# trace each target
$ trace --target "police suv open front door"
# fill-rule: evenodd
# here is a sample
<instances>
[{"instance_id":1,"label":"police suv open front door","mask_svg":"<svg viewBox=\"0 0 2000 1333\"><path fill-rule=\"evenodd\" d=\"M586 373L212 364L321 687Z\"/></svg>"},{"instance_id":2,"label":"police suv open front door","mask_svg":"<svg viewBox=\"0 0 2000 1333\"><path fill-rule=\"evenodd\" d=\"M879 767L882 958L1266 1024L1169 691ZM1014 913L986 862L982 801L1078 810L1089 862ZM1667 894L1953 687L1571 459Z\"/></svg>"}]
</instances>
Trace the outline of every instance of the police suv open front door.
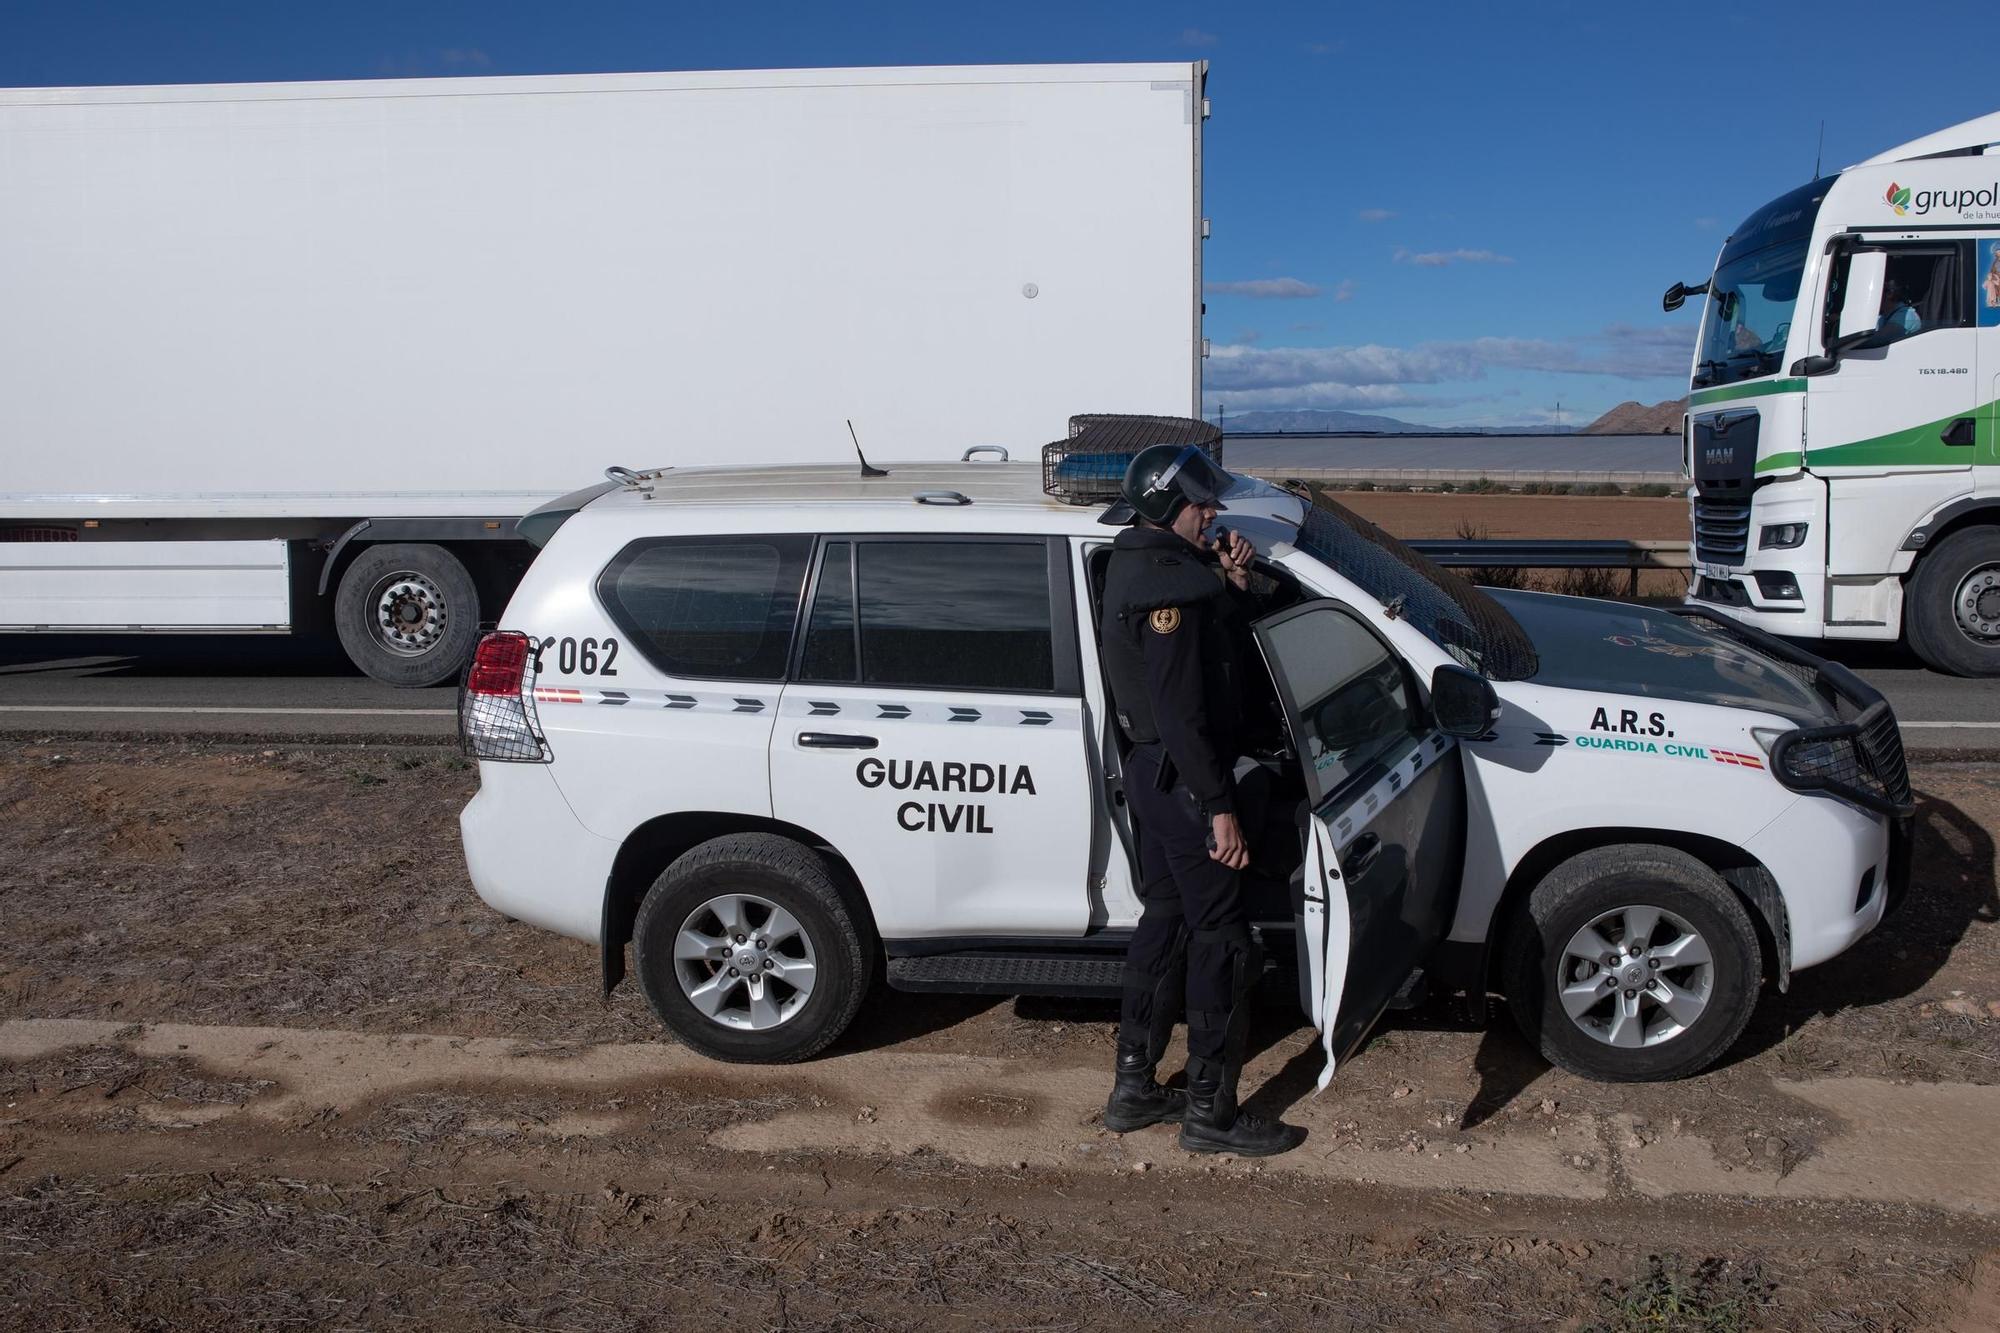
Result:
<instances>
[{"instance_id":1,"label":"police suv open front door","mask_svg":"<svg viewBox=\"0 0 2000 1333\"><path fill-rule=\"evenodd\" d=\"M1328 1057L1319 1086L1357 1049L1405 982L1445 937L1455 906L1465 826L1464 789L1453 740L1432 728L1411 670L1355 613L1335 601L1312 601L1259 621L1255 634L1275 682L1306 783L1309 803L1299 922L1307 996Z\"/></svg>"}]
</instances>

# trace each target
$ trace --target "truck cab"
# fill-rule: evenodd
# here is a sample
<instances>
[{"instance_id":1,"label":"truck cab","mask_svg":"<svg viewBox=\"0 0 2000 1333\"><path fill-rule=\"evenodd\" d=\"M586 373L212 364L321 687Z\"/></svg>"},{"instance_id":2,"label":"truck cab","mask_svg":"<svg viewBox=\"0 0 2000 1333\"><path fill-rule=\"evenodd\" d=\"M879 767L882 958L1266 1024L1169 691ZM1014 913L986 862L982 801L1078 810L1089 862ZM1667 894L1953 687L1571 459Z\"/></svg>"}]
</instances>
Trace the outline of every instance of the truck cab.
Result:
<instances>
[{"instance_id":1,"label":"truck cab","mask_svg":"<svg viewBox=\"0 0 2000 1333\"><path fill-rule=\"evenodd\" d=\"M1113 534L1065 444L1039 467L994 461L856 468L746 468L630 473L531 522L546 543L497 631L483 640L461 696L464 739L481 764L481 789L461 819L468 862L480 896L506 915L599 944L607 988L633 969L660 1018L687 1043L725 1060L803 1060L839 1037L878 975L894 990L1115 996L1139 905L1121 751L1097 651L1101 570ZM1761 983L1840 952L1877 923L1899 881L1892 842L1910 801L1887 705L1837 669L1706 618L1558 597L1489 598L1328 501L1243 477L1228 497L1231 524L1256 544L1265 605L1253 631L1264 675L1245 688L1269 719L1268 742L1242 757L1292 816L1247 893L1268 952L1293 961L1302 1008L1322 1032L1330 1069L1351 1055L1413 975L1484 998L1497 991L1551 1059L1600 1078L1672 1078L1712 1062L1742 1030Z\"/></svg>"},{"instance_id":2,"label":"truck cab","mask_svg":"<svg viewBox=\"0 0 2000 1333\"><path fill-rule=\"evenodd\" d=\"M1785 194L1753 213L1730 235L1706 284L1667 292L1670 311L1692 293L1706 296L1690 391L1686 446L1692 488L1695 579L1689 601L1773 633L1802 639L1900 640L1935 669L1963 675L2000 675L2000 257L2000 175L1991 146L2000 141L2000 113L1927 136Z\"/></svg>"}]
</instances>

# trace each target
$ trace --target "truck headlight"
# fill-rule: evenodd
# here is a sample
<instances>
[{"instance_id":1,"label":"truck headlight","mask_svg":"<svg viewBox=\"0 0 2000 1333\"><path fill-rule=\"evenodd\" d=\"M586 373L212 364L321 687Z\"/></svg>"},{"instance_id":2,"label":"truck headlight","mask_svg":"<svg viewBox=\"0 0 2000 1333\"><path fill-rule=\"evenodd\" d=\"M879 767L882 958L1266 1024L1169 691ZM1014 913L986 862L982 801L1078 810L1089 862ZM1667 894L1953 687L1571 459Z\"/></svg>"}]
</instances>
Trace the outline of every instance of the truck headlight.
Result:
<instances>
[{"instance_id":1,"label":"truck headlight","mask_svg":"<svg viewBox=\"0 0 2000 1333\"><path fill-rule=\"evenodd\" d=\"M1765 525L1760 529L1759 549L1796 549L1804 543L1809 525L1805 523L1783 523Z\"/></svg>"}]
</instances>

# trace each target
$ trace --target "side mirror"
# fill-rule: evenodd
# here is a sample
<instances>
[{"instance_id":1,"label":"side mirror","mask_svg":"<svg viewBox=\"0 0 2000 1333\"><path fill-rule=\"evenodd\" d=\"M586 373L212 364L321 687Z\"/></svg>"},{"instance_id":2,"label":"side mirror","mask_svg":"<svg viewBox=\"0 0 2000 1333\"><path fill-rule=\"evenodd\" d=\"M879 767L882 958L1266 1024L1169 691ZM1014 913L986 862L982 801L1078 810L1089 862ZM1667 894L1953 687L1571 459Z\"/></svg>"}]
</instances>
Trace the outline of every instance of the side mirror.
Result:
<instances>
[{"instance_id":1,"label":"side mirror","mask_svg":"<svg viewBox=\"0 0 2000 1333\"><path fill-rule=\"evenodd\" d=\"M1886 275L1887 253L1880 251L1860 251L1851 256L1843 289L1843 302L1839 315L1835 348L1828 349L1837 356L1839 348L1853 345L1877 329L1881 316L1881 302Z\"/></svg>"},{"instance_id":2,"label":"side mirror","mask_svg":"<svg viewBox=\"0 0 2000 1333\"><path fill-rule=\"evenodd\" d=\"M1709 283L1705 281L1693 287L1677 282L1667 289L1662 298L1662 308L1664 312L1672 312L1680 308L1688 297L1702 295L1708 291Z\"/></svg>"},{"instance_id":3,"label":"side mirror","mask_svg":"<svg viewBox=\"0 0 2000 1333\"><path fill-rule=\"evenodd\" d=\"M1482 676L1461 666L1446 664L1435 669L1431 683L1432 710L1439 729L1448 735L1468 739L1486 735L1499 720L1500 706L1492 684Z\"/></svg>"}]
</instances>

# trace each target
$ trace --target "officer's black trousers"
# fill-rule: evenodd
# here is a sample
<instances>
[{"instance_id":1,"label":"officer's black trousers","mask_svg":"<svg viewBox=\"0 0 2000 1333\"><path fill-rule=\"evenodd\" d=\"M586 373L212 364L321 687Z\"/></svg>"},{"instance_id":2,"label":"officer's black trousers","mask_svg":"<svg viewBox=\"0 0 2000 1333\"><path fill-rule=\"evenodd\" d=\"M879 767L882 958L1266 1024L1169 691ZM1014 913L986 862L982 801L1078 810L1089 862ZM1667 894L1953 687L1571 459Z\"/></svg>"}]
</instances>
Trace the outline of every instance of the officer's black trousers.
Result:
<instances>
[{"instance_id":1,"label":"officer's black trousers","mask_svg":"<svg viewBox=\"0 0 2000 1333\"><path fill-rule=\"evenodd\" d=\"M1249 993L1262 966L1250 933L1240 875L1209 856L1209 825L1192 794L1178 782L1164 792L1157 784L1166 749L1156 744L1134 746L1126 761L1124 786L1138 837L1143 913L1127 952L1121 1022L1121 1045L1145 1041L1157 1061L1178 1018L1186 1013L1190 1060L1233 1065L1241 1060L1249 1013ZM1261 812L1238 809L1247 840L1257 835Z\"/></svg>"}]
</instances>

